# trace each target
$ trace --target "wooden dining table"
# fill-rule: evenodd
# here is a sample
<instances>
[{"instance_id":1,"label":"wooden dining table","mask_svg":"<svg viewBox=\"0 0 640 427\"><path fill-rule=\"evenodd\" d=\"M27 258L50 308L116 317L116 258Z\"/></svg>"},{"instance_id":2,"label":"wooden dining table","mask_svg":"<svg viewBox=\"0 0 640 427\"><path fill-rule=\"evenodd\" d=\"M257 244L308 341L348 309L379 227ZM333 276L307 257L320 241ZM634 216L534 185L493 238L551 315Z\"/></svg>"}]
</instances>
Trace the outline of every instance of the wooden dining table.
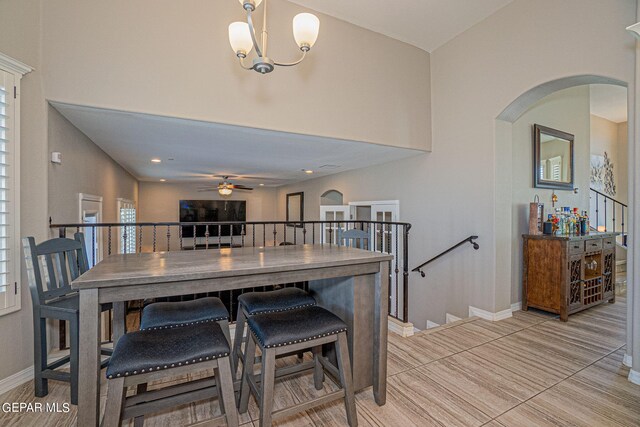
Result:
<instances>
[{"instance_id":1,"label":"wooden dining table","mask_svg":"<svg viewBox=\"0 0 640 427\"><path fill-rule=\"evenodd\" d=\"M223 249L111 255L72 283L72 287L79 291L80 305L79 378L78 427L99 425L100 357L100 335L101 327L100 304L114 302L114 343L125 331L125 301L242 289L297 282L308 282L310 292L320 305L332 311L347 323L355 390L373 386L374 399L378 405L384 405L386 397L387 339L387 319L389 291L389 263L392 255L335 245L289 245L274 247L250 247Z\"/></svg>"}]
</instances>

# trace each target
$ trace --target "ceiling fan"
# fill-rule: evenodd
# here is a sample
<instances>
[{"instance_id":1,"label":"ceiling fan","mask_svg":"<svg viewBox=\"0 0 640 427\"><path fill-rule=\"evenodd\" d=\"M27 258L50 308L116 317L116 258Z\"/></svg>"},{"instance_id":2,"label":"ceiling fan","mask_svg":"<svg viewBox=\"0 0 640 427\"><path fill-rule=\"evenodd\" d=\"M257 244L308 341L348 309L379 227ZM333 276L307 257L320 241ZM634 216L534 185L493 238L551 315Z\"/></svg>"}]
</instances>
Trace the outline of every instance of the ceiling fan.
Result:
<instances>
[{"instance_id":1,"label":"ceiling fan","mask_svg":"<svg viewBox=\"0 0 640 427\"><path fill-rule=\"evenodd\" d=\"M229 176L223 176L223 181L216 186L211 187L202 187L197 191L218 191L219 194L223 196L230 196L234 190L239 190L250 191L254 189L240 184L234 184L229 181Z\"/></svg>"}]
</instances>

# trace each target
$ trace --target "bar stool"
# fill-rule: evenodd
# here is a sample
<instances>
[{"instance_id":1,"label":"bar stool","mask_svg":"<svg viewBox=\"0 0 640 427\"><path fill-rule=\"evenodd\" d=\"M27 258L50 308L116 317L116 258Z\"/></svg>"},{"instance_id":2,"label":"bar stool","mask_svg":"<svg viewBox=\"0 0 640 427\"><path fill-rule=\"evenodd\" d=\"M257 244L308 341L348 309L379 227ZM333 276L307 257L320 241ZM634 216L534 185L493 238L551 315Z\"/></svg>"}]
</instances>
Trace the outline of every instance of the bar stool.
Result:
<instances>
[{"instance_id":1,"label":"bar stool","mask_svg":"<svg viewBox=\"0 0 640 427\"><path fill-rule=\"evenodd\" d=\"M250 292L242 294L238 298L238 309L236 321L235 337L233 346L232 357L232 367L235 368L234 373L234 378L237 374L238 364L238 360L244 360L242 349L242 345L245 329L246 319L254 315L259 314L280 312L305 307L316 305L315 299L302 289L296 288L284 288L266 292Z\"/></svg>"},{"instance_id":2,"label":"bar stool","mask_svg":"<svg viewBox=\"0 0 640 427\"><path fill-rule=\"evenodd\" d=\"M260 409L260 427L271 426L272 419L284 417L339 399L344 399L348 423L352 427L358 426L347 337L347 326L342 320L329 311L317 306L311 306L284 312L277 312L255 315L248 318L247 322L251 333L247 334L242 374L242 379L239 403L239 412L244 414L248 409L249 392L253 394L257 401ZM323 367L336 375L335 369L318 351L322 345L334 343L338 367L337 376L340 381L341 389L320 397L272 413L273 401L273 393L276 373L275 360L278 355L314 348L316 367L314 374L314 383L317 390L322 388ZM252 361L255 355L257 345L262 350L261 371L259 376L260 388L258 387Z\"/></svg>"},{"instance_id":3,"label":"bar stool","mask_svg":"<svg viewBox=\"0 0 640 427\"><path fill-rule=\"evenodd\" d=\"M134 418L141 420L143 415L167 408L218 396L223 415L212 422L224 417L228 426L237 426L238 422L230 363L230 346L219 324L212 322L204 322L190 325L170 328L141 330L125 334L118 340L107 368L108 390L104 419L101 426L108 427L120 426L125 419ZM203 371L208 369L214 369L214 378L211 377L170 386L126 397L127 386L135 386L159 379Z\"/></svg>"}]
</instances>

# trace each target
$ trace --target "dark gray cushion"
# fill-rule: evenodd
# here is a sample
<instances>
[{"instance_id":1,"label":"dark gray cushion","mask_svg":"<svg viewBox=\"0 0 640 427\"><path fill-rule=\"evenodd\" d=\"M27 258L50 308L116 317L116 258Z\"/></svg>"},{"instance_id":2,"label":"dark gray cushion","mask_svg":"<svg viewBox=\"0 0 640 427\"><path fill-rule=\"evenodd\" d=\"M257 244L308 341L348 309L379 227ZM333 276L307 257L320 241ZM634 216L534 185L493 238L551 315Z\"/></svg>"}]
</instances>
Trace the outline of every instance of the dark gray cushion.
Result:
<instances>
[{"instance_id":1,"label":"dark gray cushion","mask_svg":"<svg viewBox=\"0 0 640 427\"><path fill-rule=\"evenodd\" d=\"M136 375L211 360L229 355L230 348L219 324L214 323L203 323L167 329L147 330L137 331L125 334L118 340L108 365L106 373L107 378Z\"/></svg>"},{"instance_id":2,"label":"dark gray cushion","mask_svg":"<svg viewBox=\"0 0 640 427\"><path fill-rule=\"evenodd\" d=\"M229 314L221 300L214 297L208 297L189 301L177 302L159 302L148 305L143 309L140 326L140 329L150 329L167 328L205 322L217 321L229 318Z\"/></svg>"},{"instance_id":3,"label":"dark gray cushion","mask_svg":"<svg viewBox=\"0 0 640 427\"><path fill-rule=\"evenodd\" d=\"M242 294L238 297L238 301L245 309L249 315L274 312L284 311L307 306L312 306L316 304L316 300L303 290L298 288L286 288L277 290L265 292L251 292Z\"/></svg>"},{"instance_id":4,"label":"dark gray cushion","mask_svg":"<svg viewBox=\"0 0 640 427\"><path fill-rule=\"evenodd\" d=\"M311 306L287 311L259 314L250 317L246 320L250 329L262 347L266 348L284 346L346 331L347 326L339 317L327 310L317 306Z\"/></svg>"}]
</instances>

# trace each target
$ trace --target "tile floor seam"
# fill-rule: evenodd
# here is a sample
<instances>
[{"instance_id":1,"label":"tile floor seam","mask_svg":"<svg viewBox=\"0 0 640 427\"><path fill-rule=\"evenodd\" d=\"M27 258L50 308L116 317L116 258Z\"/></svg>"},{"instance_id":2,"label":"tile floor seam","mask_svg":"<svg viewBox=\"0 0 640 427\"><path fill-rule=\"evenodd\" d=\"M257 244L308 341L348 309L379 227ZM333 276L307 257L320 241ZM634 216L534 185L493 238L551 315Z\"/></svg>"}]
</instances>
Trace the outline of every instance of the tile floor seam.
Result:
<instances>
[{"instance_id":1,"label":"tile floor seam","mask_svg":"<svg viewBox=\"0 0 640 427\"><path fill-rule=\"evenodd\" d=\"M519 406L528 402L534 398L556 386L563 382L564 382L577 374L582 371L590 367L609 356L621 349L625 345L622 345L619 347L590 364L580 369L574 373L566 377L546 388L535 394L529 398L519 404L500 414L488 422L493 421L500 422L495 419L518 407Z\"/></svg>"}]
</instances>

